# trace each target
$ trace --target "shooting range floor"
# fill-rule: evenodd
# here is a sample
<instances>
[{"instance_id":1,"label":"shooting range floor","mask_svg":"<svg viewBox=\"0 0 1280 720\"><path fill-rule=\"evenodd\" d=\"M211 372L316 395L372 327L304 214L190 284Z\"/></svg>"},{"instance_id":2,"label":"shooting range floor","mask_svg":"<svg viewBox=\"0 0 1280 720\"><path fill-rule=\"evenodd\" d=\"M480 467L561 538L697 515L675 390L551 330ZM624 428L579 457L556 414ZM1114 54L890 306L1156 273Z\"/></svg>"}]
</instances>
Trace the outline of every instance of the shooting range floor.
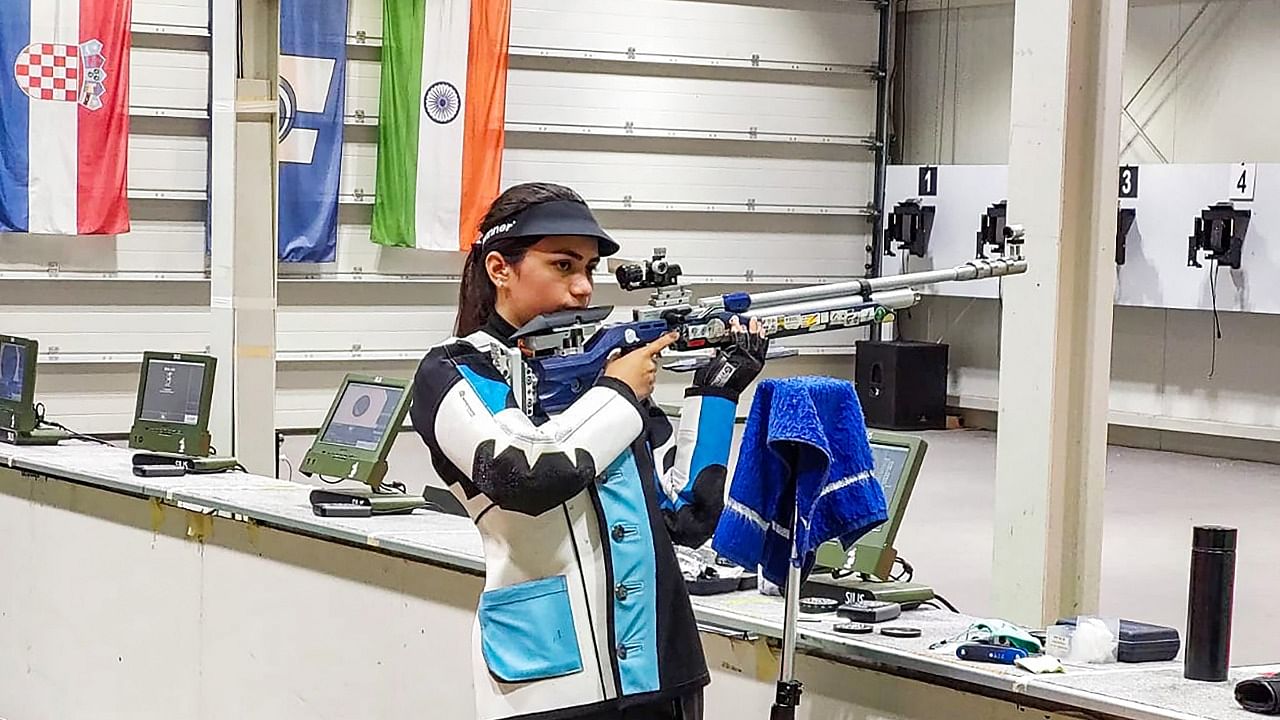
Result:
<instances>
[{"instance_id":1,"label":"shooting range floor","mask_svg":"<svg viewBox=\"0 0 1280 720\"><path fill-rule=\"evenodd\" d=\"M1101 609L1103 614L1163 624L1184 630L1192 528L1195 524L1223 524L1239 528L1232 664L1261 664L1280 660L1280 579L1275 548L1280 547L1280 465L1217 459L1166 452L1113 447L1108 452ZM960 430L921 433L930 444L922 470L895 545L914 567L916 580L931 585L966 614L985 615L991 610L992 534L996 442L994 432Z\"/></svg>"}]
</instances>

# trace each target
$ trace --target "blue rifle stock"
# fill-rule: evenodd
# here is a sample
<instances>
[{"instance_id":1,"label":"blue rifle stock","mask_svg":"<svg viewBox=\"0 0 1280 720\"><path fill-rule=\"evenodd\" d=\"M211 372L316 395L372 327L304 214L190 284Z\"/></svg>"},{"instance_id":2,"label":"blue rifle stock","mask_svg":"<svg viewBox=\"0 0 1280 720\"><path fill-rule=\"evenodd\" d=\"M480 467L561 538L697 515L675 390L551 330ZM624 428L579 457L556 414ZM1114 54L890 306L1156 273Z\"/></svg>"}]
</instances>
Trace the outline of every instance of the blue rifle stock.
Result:
<instances>
[{"instance_id":1,"label":"blue rifle stock","mask_svg":"<svg viewBox=\"0 0 1280 720\"><path fill-rule=\"evenodd\" d=\"M540 351L535 354L531 363L535 373L541 406L549 413L559 412L568 406L595 383L614 351L628 352L648 344L668 332L671 327L664 319L643 320L607 326L599 325L612 311L613 307L594 307L578 311L566 311L548 316L540 316L517 332L514 337L526 352L534 345L540 345ZM540 343L534 338L555 338L559 343L559 349L549 348L547 343ZM593 326L597 327L588 338L583 338Z\"/></svg>"}]
</instances>

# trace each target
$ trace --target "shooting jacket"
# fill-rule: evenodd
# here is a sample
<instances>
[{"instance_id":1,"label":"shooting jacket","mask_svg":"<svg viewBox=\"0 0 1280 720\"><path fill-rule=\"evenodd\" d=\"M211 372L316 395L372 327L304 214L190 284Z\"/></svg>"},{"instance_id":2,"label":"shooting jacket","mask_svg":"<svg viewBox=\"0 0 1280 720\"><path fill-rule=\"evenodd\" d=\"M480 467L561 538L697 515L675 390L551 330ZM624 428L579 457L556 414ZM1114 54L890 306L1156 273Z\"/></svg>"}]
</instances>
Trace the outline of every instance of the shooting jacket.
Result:
<instances>
[{"instance_id":1,"label":"shooting jacket","mask_svg":"<svg viewBox=\"0 0 1280 720\"><path fill-rule=\"evenodd\" d=\"M699 547L711 537L720 514L737 397L712 389L688 389L678 432L656 406L638 400L626 384L604 376L561 414L549 418L536 403L525 413L491 353L498 343L509 346L512 327L497 317L485 328L465 338L452 338L430 350L415 373L411 422L428 447L436 470L465 507L482 536L487 576L473 631L472 655L477 718L567 718L667 700L693 692L710 682L696 626L672 543Z\"/></svg>"}]
</instances>

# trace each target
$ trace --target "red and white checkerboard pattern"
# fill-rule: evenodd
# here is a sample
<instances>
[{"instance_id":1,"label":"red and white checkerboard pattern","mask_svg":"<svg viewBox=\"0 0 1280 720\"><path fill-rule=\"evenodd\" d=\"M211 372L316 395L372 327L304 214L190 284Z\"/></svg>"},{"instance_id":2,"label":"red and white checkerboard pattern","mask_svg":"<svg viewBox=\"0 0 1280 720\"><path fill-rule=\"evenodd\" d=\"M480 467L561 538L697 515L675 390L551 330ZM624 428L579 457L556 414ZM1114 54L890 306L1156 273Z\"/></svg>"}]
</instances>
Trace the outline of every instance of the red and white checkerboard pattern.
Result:
<instances>
[{"instance_id":1,"label":"red and white checkerboard pattern","mask_svg":"<svg viewBox=\"0 0 1280 720\"><path fill-rule=\"evenodd\" d=\"M77 102L81 83L82 72L79 47L72 45L42 43L29 45L18 57L15 67L16 79L26 94L35 99L56 101Z\"/></svg>"}]
</instances>

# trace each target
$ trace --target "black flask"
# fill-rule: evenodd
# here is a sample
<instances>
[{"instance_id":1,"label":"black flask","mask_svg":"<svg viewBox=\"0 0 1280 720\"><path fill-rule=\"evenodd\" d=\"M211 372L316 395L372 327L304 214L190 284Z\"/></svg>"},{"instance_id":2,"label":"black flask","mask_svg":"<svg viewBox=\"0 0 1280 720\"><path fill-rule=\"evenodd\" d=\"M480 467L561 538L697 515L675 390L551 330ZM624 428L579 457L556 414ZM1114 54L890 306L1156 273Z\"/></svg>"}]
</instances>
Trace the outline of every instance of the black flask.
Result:
<instances>
[{"instance_id":1,"label":"black flask","mask_svg":"<svg viewBox=\"0 0 1280 720\"><path fill-rule=\"evenodd\" d=\"M1227 681L1228 677L1237 537L1237 529L1218 526L1197 526L1194 530L1189 589L1187 639L1184 661L1184 675L1187 679L1215 682Z\"/></svg>"}]
</instances>

